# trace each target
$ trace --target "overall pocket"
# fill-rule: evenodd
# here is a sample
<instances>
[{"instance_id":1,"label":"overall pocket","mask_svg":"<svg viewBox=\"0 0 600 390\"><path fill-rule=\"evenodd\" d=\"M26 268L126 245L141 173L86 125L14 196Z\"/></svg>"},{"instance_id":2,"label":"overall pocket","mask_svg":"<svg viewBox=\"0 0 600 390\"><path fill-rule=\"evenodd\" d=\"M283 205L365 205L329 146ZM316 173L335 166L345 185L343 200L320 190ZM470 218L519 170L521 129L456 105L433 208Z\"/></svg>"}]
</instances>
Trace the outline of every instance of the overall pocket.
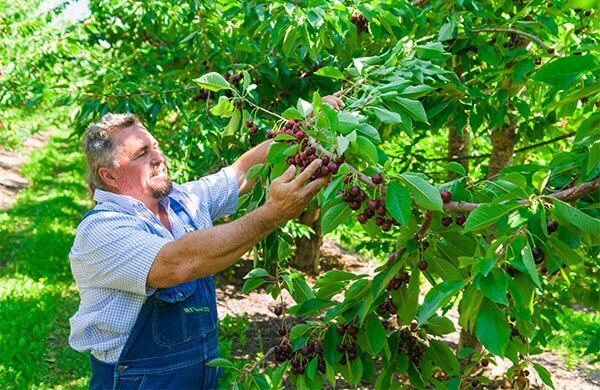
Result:
<instances>
[{"instance_id":1,"label":"overall pocket","mask_svg":"<svg viewBox=\"0 0 600 390\"><path fill-rule=\"evenodd\" d=\"M156 343L163 346L172 346L192 340L215 330L217 325L214 320L216 313L213 313L214 302L210 301L213 294L205 294L202 288L198 289L197 281L193 281L164 289L157 289L152 324L153 337Z\"/></svg>"}]
</instances>

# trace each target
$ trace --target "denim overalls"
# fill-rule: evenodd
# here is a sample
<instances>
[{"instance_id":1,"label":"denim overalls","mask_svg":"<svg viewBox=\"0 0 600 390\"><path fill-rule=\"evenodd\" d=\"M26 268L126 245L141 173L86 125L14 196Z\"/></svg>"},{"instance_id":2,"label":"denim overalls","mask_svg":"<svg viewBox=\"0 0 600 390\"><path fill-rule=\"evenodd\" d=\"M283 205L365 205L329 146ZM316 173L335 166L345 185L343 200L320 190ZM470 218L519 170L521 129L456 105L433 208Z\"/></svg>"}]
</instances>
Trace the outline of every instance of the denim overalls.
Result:
<instances>
[{"instance_id":1,"label":"denim overalls","mask_svg":"<svg viewBox=\"0 0 600 390\"><path fill-rule=\"evenodd\" d=\"M88 388L92 389L215 389L221 372L219 368L205 366L206 362L218 357L218 349L216 296L212 276L199 279L168 288L158 289L145 302L116 364L107 364L91 356L92 377ZM194 225L191 219L176 202L172 202L172 209L187 223ZM84 217L100 210L94 210Z\"/></svg>"}]
</instances>

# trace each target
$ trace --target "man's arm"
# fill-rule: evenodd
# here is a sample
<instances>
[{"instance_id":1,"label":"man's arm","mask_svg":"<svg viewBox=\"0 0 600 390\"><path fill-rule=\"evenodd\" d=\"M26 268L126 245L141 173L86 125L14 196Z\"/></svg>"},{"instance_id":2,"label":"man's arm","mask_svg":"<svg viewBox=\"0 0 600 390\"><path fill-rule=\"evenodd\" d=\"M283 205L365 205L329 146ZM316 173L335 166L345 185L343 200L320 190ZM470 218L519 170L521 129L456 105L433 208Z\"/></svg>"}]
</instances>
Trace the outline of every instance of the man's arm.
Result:
<instances>
[{"instance_id":1,"label":"man's arm","mask_svg":"<svg viewBox=\"0 0 600 390\"><path fill-rule=\"evenodd\" d=\"M258 179L253 179L251 180L247 178L247 171L253 166L257 164L264 164L266 161L269 148L273 140L266 140L243 154L239 159L234 162L231 166L234 170L238 179L239 193L241 195L251 190Z\"/></svg>"},{"instance_id":2,"label":"man's arm","mask_svg":"<svg viewBox=\"0 0 600 390\"><path fill-rule=\"evenodd\" d=\"M296 217L301 213L315 194L325 185L327 178L323 177L307 184L311 175L321 166L321 160L316 160L294 179L296 167L290 166L286 172L272 182L267 200L263 206L232 222L206 229L191 232L176 240L165 244L158 253L149 271L147 281L148 287L159 288L169 287L188 281L216 273L227 268L257 243L286 221Z\"/></svg>"}]
</instances>

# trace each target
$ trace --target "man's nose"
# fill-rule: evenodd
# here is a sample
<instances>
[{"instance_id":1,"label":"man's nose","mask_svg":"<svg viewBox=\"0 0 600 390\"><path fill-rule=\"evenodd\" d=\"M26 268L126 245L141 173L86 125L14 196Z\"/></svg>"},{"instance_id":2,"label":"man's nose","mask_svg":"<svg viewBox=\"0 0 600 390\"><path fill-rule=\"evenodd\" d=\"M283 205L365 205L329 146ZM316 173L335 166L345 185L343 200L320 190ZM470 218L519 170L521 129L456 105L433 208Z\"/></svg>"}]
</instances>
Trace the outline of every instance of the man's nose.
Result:
<instances>
[{"instance_id":1,"label":"man's nose","mask_svg":"<svg viewBox=\"0 0 600 390\"><path fill-rule=\"evenodd\" d=\"M166 162L166 158L164 154L159 150L158 149L153 151L152 159L153 163L159 164L157 163L162 163Z\"/></svg>"}]
</instances>

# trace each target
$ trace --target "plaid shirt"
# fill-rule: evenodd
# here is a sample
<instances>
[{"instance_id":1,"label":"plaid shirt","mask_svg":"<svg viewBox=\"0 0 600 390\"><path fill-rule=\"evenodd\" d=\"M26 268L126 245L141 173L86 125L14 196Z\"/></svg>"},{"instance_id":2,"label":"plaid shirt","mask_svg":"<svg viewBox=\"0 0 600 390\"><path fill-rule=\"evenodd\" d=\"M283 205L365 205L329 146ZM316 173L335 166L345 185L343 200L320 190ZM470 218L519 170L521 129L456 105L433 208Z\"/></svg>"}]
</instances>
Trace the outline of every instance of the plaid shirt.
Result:
<instances>
[{"instance_id":1,"label":"plaid shirt","mask_svg":"<svg viewBox=\"0 0 600 390\"><path fill-rule=\"evenodd\" d=\"M70 320L71 331L69 341L72 348L79 351L90 350L97 359L110 363L117 361L144 301L156 290L146 287L146 281L150 268L157 254L164 245L199 227L206 228L213 226L212 221L236 211L238 197L238 182L235 172L230 166L217 173L183 185L173 184L173 192L160 202L168 212L172 234L143 203L129 196L120 195L97 189L93 195L97 204L94 210L102 211L90 215L80 223L69 257L72 272L80 293L80 308ZM176 212L169 206L172 199L182 206L183 210Z\"/></svg>"}]
</instances>

